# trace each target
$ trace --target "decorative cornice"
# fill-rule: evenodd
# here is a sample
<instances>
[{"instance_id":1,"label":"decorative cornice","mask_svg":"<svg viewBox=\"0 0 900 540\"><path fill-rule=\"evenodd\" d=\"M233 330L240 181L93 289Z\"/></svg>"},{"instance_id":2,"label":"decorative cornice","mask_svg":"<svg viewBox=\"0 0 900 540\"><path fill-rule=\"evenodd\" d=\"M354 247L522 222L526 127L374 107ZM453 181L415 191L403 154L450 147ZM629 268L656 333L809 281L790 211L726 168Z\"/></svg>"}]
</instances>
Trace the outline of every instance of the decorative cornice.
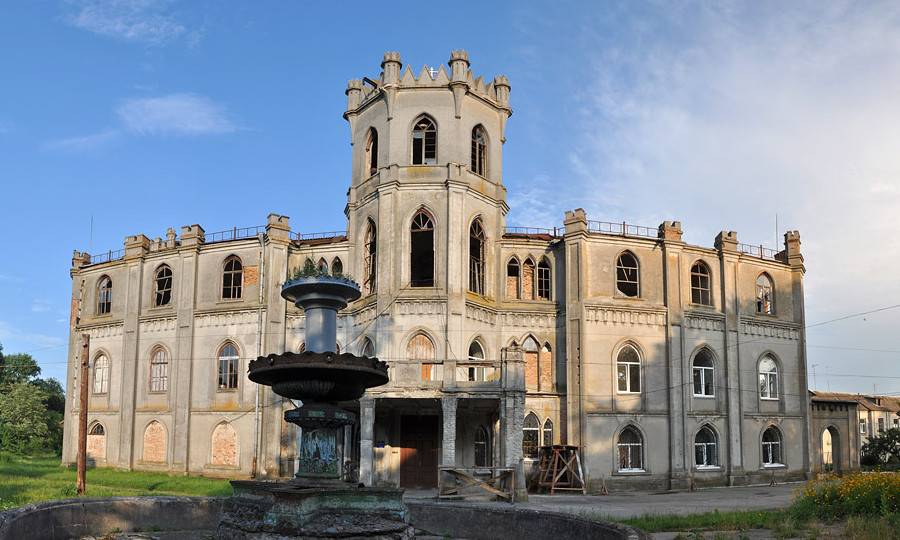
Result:
<instances>
[{"instance_id":1,"label":"decorative cornice","mask_svg":"<svg viewBox=\"0 0 900 540\"><path fill-rule=\"evenodd\" d=\"M376 308L375 304L372 304L360 310L354 314L354 325L363 325L368 323L375 319L376 315Z\"/></svg>"},{"instance_id":2,"label":"decorative cornice","mask_svg":"<svg viewBox=\"0 0 900 540\"><path fill-rule=\"evenodd\" d=\"M86 332L90 334L92 338L98 338L96 339L119 336L123 334L123 323L121 323L86 326L79 326L76 331L78 333Z\"/></svg>"},{"instance_id":3,"label":"decorative cornice","mask_svg":"<svg viewBox=\"0 0 900 540\"><path fill-rule=\"evenodd\" d=\"M444 313L446 304L444 301L414 300L398 300L395 304L396 314L401 315L430 315L435 314L439 315Z\"/></svg>"},{"instance_id":4,"label":"decorative cornice","mask_svg":"<svg viewBox=\"0 0 900 540\"><path fill-rule=\"evenodd\" d=\"M585 306L585 317L587 322L617 324L628 324L665 326L666 322L666 310L638 309L630 309L604 306Z\"/></svg>"},{"instance_id":5,"label":"decorative cornice","mask_svg":"<svg viewBox=\"0 0 900 540\"><path fill-rule=\"evenodd\" d=\"M800 336L800 326L795 324L756 320L745 320L741 321L741 333L748 335L762 336L790 340L799 340Z\"/></svg>"},{"instance_id":6,"label":"decorative cornice","mask_svg":"<svg viewBox=\"0 0 900 540\"><path fill-rule=\"evenodd\" d=\"M215 312L195 314L195 326L199 328L225 326L256 323L258 316L257 310L232 310L234 311Z\"/></svg>"},{"instance_id":7,"label":"decorative cornice","mask_svg":"<svg viewBox=\"0 0 900 540\"><path fill-rule=\"evenodd\" d=\"M289 331L296 330L301 328L305 328L305 313L300 313L299 315L295 314L288 314L286 317L286 330Z\"/></svg>"},{"instance_id":8,"label":"decorative cornice","mask_svg":"<svg viewBox=\"0 0 900 540\"><path fill-rule=\"evenodd\" d=\"M497 318L497 314L496 310L486 308L477 304L466 302L466 318L493 325L496 324Z\"/></svg>"},{"instance_id":9,"label":"decorative cornice","mask_svg":"<svg viewBox=\"0 0 900 540\"><path fill-rule=\"evenodd\" d=\"M153 333L167 331L174 331L176 328L177 318L173 316L168 317L163 317L141 320L139 323L139 331L142 333Z\"/></svg>"},{"instance_id":10,"label":"decorative cornice","mask_svg":"<svg viewBox=\"0 0 900 540\"><path fill-rule=\"evenodd\" d=\"M724 315L718 314L709 314L693 312L685 315L683 325L686 328L702 330L709 330L721 332L725 330L725 320Z\"/></svg>"},{"instance_id":11,"label":"decorative cornice","mask_svg":"<svg viewBox=\"0 0 900 540\"><path fill-rule=\"evenodd\" d=\"M500 321L503 326L508 327L548 328L556 328L556 313L526 312L518 311L516 312L504 312L500 314Z\"/></svg>"}]
</instances>

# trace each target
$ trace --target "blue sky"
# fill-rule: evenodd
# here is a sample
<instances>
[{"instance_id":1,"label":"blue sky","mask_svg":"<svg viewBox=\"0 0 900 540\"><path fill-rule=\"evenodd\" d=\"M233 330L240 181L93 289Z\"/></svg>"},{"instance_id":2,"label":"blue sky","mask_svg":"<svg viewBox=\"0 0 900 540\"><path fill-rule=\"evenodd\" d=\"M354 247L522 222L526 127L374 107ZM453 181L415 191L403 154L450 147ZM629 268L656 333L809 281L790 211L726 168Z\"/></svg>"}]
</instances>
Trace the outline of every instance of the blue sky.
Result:
<instances>
[{"instance_id":1,"label":"blue sky","mask_svg":"<svg viewBox=\"0 0 900 540\"><path fill-rule=\"evenodd\" d=\"M467 49L476 76L508 75L512 86L503 180L509 191L509 225L544 227L560 226L564 211L583 206L589 219L655 226L664 220L681 220L687 242L710 247L719 230L736 230L741 242L774 247L776 214L779 232L800 230L806 262L806 316L809 325L878 310L810 328L808 352L813 389L900 394L900 346L892 338L900 320L900 286L895 270L900 264L895 222L900 208L900 6L894 2L517 2L391 3L271 1L267 2L144 0L8 0L0 4L0 180L4 188L0 233L6 264L0 267L0 340L6 352L30 352L49 376L65 379L72 249L99 252L120 249L126 235L164 237L167 229L199 222L207 232L264 224L269 212L289 215L295 232L342 231L350 167L349 129L342 117L347 79L378 76L382 53L396 50L414 70L446 63L452 50Z\"/></svg>"}]
</instances>

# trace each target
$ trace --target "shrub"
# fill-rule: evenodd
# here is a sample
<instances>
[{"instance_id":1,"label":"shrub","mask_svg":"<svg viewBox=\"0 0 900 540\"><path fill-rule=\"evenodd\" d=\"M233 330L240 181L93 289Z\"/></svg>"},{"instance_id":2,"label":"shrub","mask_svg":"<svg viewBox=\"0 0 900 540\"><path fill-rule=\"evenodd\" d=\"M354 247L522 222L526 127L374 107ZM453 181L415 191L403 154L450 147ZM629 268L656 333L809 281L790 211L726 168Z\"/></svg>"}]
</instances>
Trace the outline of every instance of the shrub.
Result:
<instances>
[{"instance_id":1,"label":"shrub","mask_svg":"<svg viewBox=\"0 0 900 540\"><path fill-rule=\"evenodd\" d=\"M801 485L794 493L794 503L790 512L799 518L806 519L814 517L828 521L862 515L892 515L900 513L900 474L879 472L857 472L840 478L831 476Z\"/></svg>"}]
</instances>

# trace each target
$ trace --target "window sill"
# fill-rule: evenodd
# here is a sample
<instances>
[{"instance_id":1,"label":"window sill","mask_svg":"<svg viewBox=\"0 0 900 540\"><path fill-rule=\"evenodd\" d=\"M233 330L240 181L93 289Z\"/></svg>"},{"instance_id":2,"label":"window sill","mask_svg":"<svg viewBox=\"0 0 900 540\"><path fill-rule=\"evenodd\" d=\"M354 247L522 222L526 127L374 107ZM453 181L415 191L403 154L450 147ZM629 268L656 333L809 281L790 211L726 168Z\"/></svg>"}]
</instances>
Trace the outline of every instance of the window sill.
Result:
<instances>
[{"instance_id":1,"label":"window sill","mask_svg":"<svg viewBox=\"0 0 900 540\"><path fill-rule=\"evenodd\" d=\"M762 469L762 470L781 469L786 468L786 465L781 463L773 463L769 464L763 464Z\"/></svg>"},{"instance_id":2,"label":"window sill","mask_svg":"<svg viewBox=\"0 0 900 540\"><path fill-rule=\"evenodd\" d=\"M628 396L640 396L642 392L638 391L634 392L628 391L617 391L617 395Z\"/></svg>"},{"instance_id":3,"label":"window sill","mask_svg":"<svg viewBox=\"0 0 900 540\"><path fill-rule=\"evenodd\" d=\"M714 472L722 470L721 466L715 465L695 465L695 470L698 472Z\"/></svg>"},{"instance_id":4,"label":"window sill","mask_svg":"<svg viewBox=\"0 0 900 540\"><path fill-rule=\"evenodd\" d=\"M217 388L216 392L226 393L233 392L237 392L239 388Z\"/></svg>"},{"instance_id":5,"label":"window sill","mask_svg":"<svg viewBox=\"0 0 900 540\"><path fill-rule=\"evenodd\" d=\"M760 401L776 402L780 400L780 398L776 397L760 397Z\"/></svg>"},{"instance_id":6,"label":"window sill","mask_svg":"<svg viewBox=\"0 0 900 540\"><path fill-rule=\"evenodd\" d=\"M614 475L619 476L649 476L650 472L644 469L620 469L615 471Z\"/></svg>"},{"instance_id":7,"label":"window sill","mask_svg":"<svg viewBox=\"0 0 900 540\"><path fill-rule=\"evenodd\" d=\"M618 300L635 301L645 302L646 300L639 295L635 296L629 296L622 293L616 291L612 297Z\"/></svg>"},{"instance_id":8,"label":"window sill","mask_svg":"<svg viewBox=\"0 0 900 540\"><path fill-rule=\"evenodd\" d=\"M710 395L704 394L693 394L694 399L695 398L704 399L714 399L715 395L714 394Z\"/></svg>"}]
</instances>

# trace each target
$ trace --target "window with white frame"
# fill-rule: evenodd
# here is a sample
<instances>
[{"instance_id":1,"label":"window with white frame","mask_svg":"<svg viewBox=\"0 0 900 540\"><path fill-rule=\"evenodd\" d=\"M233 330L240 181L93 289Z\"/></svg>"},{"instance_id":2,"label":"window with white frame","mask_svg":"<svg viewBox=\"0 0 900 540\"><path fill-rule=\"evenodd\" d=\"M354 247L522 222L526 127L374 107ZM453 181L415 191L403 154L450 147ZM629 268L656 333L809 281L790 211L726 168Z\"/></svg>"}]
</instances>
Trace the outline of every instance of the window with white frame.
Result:
<instances>
[{"instance_id":1,"label":"window with white frame","mask_svg":"<svg viewBox=\"0 0 900 540\"><path fill-rule=\"evenodd\" d=\"M167 391L168 367L168 355L166 350L161 347L157 347L153 352L151 356L150 387L150 392L163 392Z\"/></svg>"},{"instance_id":2,"label":"window with white frame","mask_svg":"<svg viewBox=\"0 0 900 540\"><path fill-rule=\"evenodd\" d=\"M711 353L706 348L702 348L697 354L694 359L692 368L693 376L693 394L696 396L709 397L714 396L715 387L714 382L714 365Z\"/></svg>"},{"instance_id":3,"label":"window with white frame","mask_svg":"<svg viewBox=\"0 0 900 540\"><path fill-rule=\"evenodd\" d=\"M762 450L763 464L766 466L777 466L783 464L782 445L782 440L780 431L775 426L771 426L764 431L762 439Z\"/></svg>"},{"instance_id":4,"label":"window with white frame","mask_svg":"<svg viewBox=\"0 0 900 540\"><path fill-rule=\"evenodd\" d=\"M108 392L109 378L109 374L110 368L108 359L105 355L101 354L94 360L94 377L92 391L93 394L105 394Z\"/></svg>"},{"instance_id":5,"label":"window with white frame","mask_svg":"<svg viewBox=\"0 0 900 540\"><path fill-rule=\"evenodd\" d=\"M640 356L636 349L629 344L624 346L619 350L616 363L617 367L617 390L621 393L639 393L641 388L640 366L641 368Z\"/></svg>"},{"instance_id":6,"label":"window with white frame","mask_svg":"<svg viewBox=\"0 0 900 540\"><path fill-rule=\"evenodd\" d=\"M759 385L760 397L763 399L778 399L779 394L778 387L778 370L776 361L770 355L766 355L759 361Z\"/></svg>"},{"instance_id":7,"label":"window with white frame","mask_svg":"<svg viewBox=\"0 0 900 540\"><path fill-rule=\"evenodd\" d=\"M633 471L644 471L642 453L643 448L642 438L639 432L634 428L630 426L622 430L619 436L617 445L618 451L618 470L626 472Z\"/></svg>"},{"instance_id":8,"label":"window with white frame","mask_svg":"<svg viewBox=\"0 0 900 540\"><path fill-rule=\"evenodd\" d=\"M860 421L859 419L860 434L864 434L863 435L867 433L867 424L866 420L862 419Z\"/></svg>"},{"instance_id":9,"label":"window with white frame","mask_svg":"<svg viewBox=\"0 0 900 540\"><path fill-rule=\"evenodd\" d=\"M233 390L238 388L238 369L239 357L237 349L233 343L227 343L220 348L218 356L217 388L220 390Z\"/></svg>"},{"instance_id":10,"label":"window with white frame","mask_svg":"<svg viewBox=\"0 0 900 540\"><path fill-rule=\"evenodd\" d=\"M717 444L717 440L715 432L707 425L700 429L695 438L695 463L698 468L707 467L718 467Z\"/></svg>"}]
</instances>

